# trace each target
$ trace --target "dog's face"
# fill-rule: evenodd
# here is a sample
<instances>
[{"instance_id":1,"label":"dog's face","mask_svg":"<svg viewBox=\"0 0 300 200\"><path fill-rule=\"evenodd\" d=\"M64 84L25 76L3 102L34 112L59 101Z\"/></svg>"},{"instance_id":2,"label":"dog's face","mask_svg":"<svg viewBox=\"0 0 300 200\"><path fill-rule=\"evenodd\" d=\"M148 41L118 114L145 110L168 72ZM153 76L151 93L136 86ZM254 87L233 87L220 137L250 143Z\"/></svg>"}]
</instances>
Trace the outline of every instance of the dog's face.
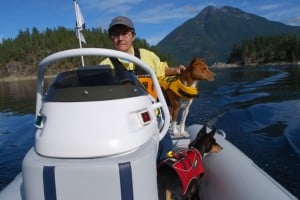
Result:
<instances>
[{"instance_id":1,"label":"dog's face","mask_svg":"<svg viewBox=\"0 0 300 200\"><path fill-rule=\"evenodd\" d=\"M190 65L190 69L191 77L195 80L202 80L213 81L215 78L215 74L210 70L205 62L205 59L200 59L197 57L195 57L192 61Z\"/></svg>"},{"instance_id":2,"label":"dog's face","mask_svg":"<svg viewBox=\"0 0 300 200\"><path fill-rule=\"evenodd\" d=\"M205 153L216 153L222 150L222 146L217 143L214 137L216 130L216 129L211 130L208 134L206 131L206 126L203 126L197 135L197 136L194 141L192 141L189 145L190 148L192 146L200 151L202 155Z\"/></svg>"}]
</instances>

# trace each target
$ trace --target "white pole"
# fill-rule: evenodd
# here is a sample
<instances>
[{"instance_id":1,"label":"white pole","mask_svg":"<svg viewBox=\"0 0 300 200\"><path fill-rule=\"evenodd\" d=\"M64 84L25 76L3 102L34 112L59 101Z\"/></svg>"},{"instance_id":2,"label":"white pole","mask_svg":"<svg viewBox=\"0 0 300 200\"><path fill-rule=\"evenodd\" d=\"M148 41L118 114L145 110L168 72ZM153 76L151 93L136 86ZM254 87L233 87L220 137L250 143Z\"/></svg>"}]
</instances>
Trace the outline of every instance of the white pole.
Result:
<instances>
[{"instance_id":1,"label":"white pole","mask_svg":"<svg viewBox=\"0 0 300 200\"><path fill-rule=\"evenodd\" d=\"M76 11L78 11L77 8L78 4L77 0L74 0L74 4L76 19L76 31L79 43L79 47L82 48L82 43L80 42L82 42L81 38L81 34L80 29L83 27L78 27L82 25L79 25L79 20L78 20L80 16L77 16L80 14ZM82 55L81 58L82 66L85 66L84 59Z\"/></svg>"},{"instance_id":2,"label":"white pole","mask_svg":"<svg viewBox=\"0 0 300 200\"><path fill-rule=\"evenodd\" d=\"M82 48L81 37L80 30L77 26L76 28L78 36L79 43L79 47ZM81 58L82 66L85 66L84 59L84 58L82 55Z\"/></svg>"}]
</instances>

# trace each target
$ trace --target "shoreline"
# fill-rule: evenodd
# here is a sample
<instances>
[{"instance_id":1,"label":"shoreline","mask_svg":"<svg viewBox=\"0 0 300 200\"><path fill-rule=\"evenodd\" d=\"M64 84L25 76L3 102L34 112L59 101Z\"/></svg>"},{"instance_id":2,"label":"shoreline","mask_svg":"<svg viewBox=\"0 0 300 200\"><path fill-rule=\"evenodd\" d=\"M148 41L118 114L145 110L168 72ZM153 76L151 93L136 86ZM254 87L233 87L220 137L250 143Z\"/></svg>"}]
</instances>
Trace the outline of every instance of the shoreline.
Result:
<instances>
[{"instance_id":1,"label":"shoreline","mask_svg":"<svg viewBox=\"0 0 300 200\"><path fill-rule=\"evenodd\" d=\"M283 66L285 65L290 66L292 65L296 66L300 66L300 62L289 63L285 62L269 63L260 64L256 63L249 63L245 65L233 64L229 64L220 62L211 65L208 67L217 68L233 68L242 67L246 67L271 66ZM31 80L35 80L37 79L37 75L29 75L27 76L18 76L0 77L0 83L3 82L7 82L22 81ZM45 75L44 77L47 79L56 77L57 73L56 75Z\"/></svg>"},{"instance_id":2,"label":"shoreline","mask_svg":"<svg viewBox=\"0 0 300 200\"><path fill-rule=\"evenodd\" d=\"M240 64L232 64L222 63L220 62L218 63L213 64L209 67L216 68L228 68L245 67L249 67L272 66L285 66L283 65L292 66L300 66L300 62L292 62L294 63L282 62L266 63L254 63Z\"/></svg>"},{"instance_id":3,"label":"shoreline","mask_svg":"<svg viewBox=\"0 0 300 200\"><path fill-rule=\"evenodd\" d=\"M0 78L0 82L7 82L22 81L33 80L37 80L37 76L32 76L28 75L30 76L19 76L21 77L14 76L4 77ZM46 75L45 78L45 79L52 78L53 78L57 75Z\"/></svg>"},{"instance_id":4,"label":"shoreline","mask_svg":"<svg viewBox=\"0 0 300 200\"><path fill-rule=\"evenodd\" d=\"M20 77L12 76L10 77L0 78L0 82L11 82L16 81L29 80L33 80L38 78L36 76L32 76Z\"/></svg>"}]
</instances>

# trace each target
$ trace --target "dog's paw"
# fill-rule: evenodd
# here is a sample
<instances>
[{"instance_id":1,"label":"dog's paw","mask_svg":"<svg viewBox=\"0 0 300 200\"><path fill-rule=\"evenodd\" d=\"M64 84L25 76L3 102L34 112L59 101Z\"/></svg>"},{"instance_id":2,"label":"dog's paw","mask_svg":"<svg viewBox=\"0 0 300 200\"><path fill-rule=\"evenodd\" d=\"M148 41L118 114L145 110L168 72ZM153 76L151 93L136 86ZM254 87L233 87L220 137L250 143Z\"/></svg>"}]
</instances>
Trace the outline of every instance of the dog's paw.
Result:
<instances>
[{"instance_id":1,"label":"dog's paw","mask_svg":"<svg viewBox=\"0 0 300 200\"><path fill-rule=\"evenodd\" d=\"M179 135L180 132L179 132L177 124L174 122L172 122L171 125L172 135L175 137L180 137L180 133Z\"/></svg>"},{"instance_id":2,"label":"dog's paw","mask_svg":"<svg viewBox=\"0 0 300 200\"><path fill-rule=\"evenodd\" d=\"M177 128L173 128L172 131L174 136L177 137L181 137L181 136Z\"/></svg>"},{"instance_id":3,"label":"dog's paw","mask_svg":"<svg viewBox=\"0 0 300 200\"><path fill-rule=\"evenodd\" d=\"M188 132L186 131L182 131L184 132L180 132L179 135L182 137L189 137L190 136Z\"/></svg>"},{"instance_id":4,"label":"dog's paw","mask_svg":"<svg viewBox=\"0 0 300 200\"><path fill-rule=\"evenodd\" d=\"M186 136L184 135L176 128L177 129L173 129L173 136L176 138L181 138Z\"/></svg>"},{"instance_id":5,"label":"dog's paw","mask_svg":"<svg viewBox=\"0 0 300 200\"><path fill-rule=\"evenodd\" d=\"M180 137L189 137L190 136L188 132L186 130L185 126L181 124L177 126L178 134Z\"/></svg>"},{"instance_id":6,"label":"dog's paw","mask_svg":"<svg viewBox=\"0 0 300 200\"><path fill-rule=\"evenodd\" d=\"M185 131L183 132L181 132L177 129L176 129L175 133L173 129L173 133L174 137L181 138L185 138L190 137L189 133Z\"/></svg>"}]
</instances>

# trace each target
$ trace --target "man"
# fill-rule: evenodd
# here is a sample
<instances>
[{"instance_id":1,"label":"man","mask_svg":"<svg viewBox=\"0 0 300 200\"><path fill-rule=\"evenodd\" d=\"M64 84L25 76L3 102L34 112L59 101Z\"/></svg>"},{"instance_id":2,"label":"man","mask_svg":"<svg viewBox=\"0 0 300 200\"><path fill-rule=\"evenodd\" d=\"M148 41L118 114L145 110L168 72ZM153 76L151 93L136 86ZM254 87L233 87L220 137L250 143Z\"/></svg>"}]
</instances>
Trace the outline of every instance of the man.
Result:
<instances>
[{"instance_id":1,"label":"man","mask_svg":"<svg viewBox=\"0 0 300 200\"><path fill-rule=\"evenodd\" d=\"M135 29L132 20L126 17L122 16L118 16L112 20L109 26L108 32L111 40L116 50L128 53L135 56L140 58L140 59L151 67L158 78L163 77L169 75L175 75L180 73L185 70L185 66L181 65L175 68L170 68L166 62L162 62L158 56L154 52L141 48L136 50L133 46L133 43L136 37ZM110 65L113 67L116 65L121 65L128 70L135 72L138 75L144 72L138 72L136 68L133 63L123 59L105 58L100 64ZM172 149L172 143L169 132L160 142L157 160L158 162L162 160L166 157L166 153ZM152 92L148 90L151 95Z\"/></svg>"}]
</instances>

